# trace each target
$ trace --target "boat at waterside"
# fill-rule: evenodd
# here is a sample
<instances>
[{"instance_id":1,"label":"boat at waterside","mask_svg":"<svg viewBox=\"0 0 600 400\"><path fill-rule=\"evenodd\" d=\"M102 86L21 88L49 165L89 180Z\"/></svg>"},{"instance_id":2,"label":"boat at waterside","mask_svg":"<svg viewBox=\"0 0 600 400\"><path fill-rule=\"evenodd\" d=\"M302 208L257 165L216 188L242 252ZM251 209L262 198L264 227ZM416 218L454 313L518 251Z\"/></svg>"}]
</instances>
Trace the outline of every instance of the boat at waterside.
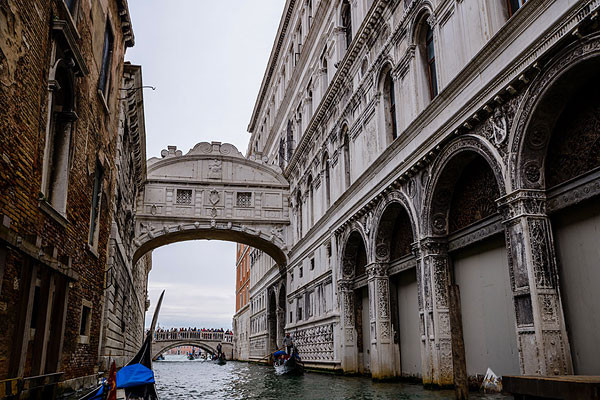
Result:
<instances>
[{"instance_id":1,"label":"boat at waterside","mask_svg":"<svg viewBox=\"0 0 600 400\"><path fill-rule=\"evenodd\" d=\"M79 400L102 400L107 398L108 393L122 388L125 392L125 400L158 400L155 384L154 373L152 369L152 352L151 350L153 335L164 294L163 290L156 307L151 326L140 349L130 362L114 374L114 361L108 381L106 380L98 387Z\"/></svg>"},{"instance_id":2,"label":"boat at waterside","mask_svg":"<svg viewBox=\"0 0 600 400\"><path fill-rule=\"evenodd\" d=\"M286 352L281 350L273 353L274 367L276 375L300 375L304 373L304 367L302 362L299 356L295 346L292 355L288 355Z\"/></svg>"}]
</instances>

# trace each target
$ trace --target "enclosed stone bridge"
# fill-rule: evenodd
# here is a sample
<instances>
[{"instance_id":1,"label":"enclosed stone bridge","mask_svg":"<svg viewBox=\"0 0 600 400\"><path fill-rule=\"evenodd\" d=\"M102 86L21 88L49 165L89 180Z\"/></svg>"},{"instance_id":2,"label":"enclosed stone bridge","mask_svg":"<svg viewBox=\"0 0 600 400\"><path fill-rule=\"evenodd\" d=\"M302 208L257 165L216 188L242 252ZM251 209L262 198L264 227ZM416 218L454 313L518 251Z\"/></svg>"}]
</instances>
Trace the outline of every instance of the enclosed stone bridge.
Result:
<instances>
[{"instance_id":1,"label":"enclosed stone bridge","mask_svg":"<svg viewBox=\"0 0 600 400\"><path fill-rule=\"evenodd\" d=\"M233 349L233 334L226 334L222 332L208 332L198 331L172 332L168 331L166 332L159 332L155 333L152 348L152 359L154 360L160 355L171 349L182 346L196 346L212 354L217 354L217 346L220 342L222 346L222 351L227 357L231 357Z\"/></svg>"},{"instance_id":2,"label":"enclosed stone bridge","mask_svg":"<svg viewBox=\"0 0 600 400\"><path fill-rule=\"evenodd\" d=\"M289 185L278 166L268 165L265 160L245 158L234 145L217 142L203 142L196 145L185 155L173 145L161 152L162 158L151 158L147 164L147 181L138 196L135 224L134 263L147 252L163 245L187 240L204 239L226 240L246 244L265 251L281 266L286 265L286 238L289 222Z\"/></svg>"}]
</instances>

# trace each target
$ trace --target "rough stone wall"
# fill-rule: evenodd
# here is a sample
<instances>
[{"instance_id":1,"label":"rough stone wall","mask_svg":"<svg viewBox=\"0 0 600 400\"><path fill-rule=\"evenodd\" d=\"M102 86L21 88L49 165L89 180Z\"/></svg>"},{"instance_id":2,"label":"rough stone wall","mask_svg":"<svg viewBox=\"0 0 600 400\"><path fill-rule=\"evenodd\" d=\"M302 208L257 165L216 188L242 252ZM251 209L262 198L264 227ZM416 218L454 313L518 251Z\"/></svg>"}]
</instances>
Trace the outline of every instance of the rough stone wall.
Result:
<instances>
[{"instance_id":1,"label":"rough stone wall","mask_svg":"<svg viewBox=\"0 0 600 400\"><path fill-rule=\"evenodd\" d=\"M21 292L24 284L21 280L25 261L40 265L40 271L52 269L61 276L69 276L65 331L59 370L64 372L63 380L91 375L98 371L98 356L105 270L114 189L110 178L114 173L114 158L117 123L116 101L119 96L118 80L113 80L107 99L108 112L97 92L100 68L95 54L101 53L107 14L114 33L114 48L110 70L113 77L121 76L125 47L117 1L97 2L79 1L74 25L77 29L73 45L77 46L90 73L75 78L75 110L78 117L72 131L65 226L39 206L48 115L49 77L52 43L55 34L51 28L54 20L64 20L71 27L71 17L62 1L44 0L8 0L0 3L0 149L0 212L3 222L0 245L9 245L6 265L2 267L0 304L0 380L8 377L10 360L19 355L13 354L16 327L23 314L19 309ZM97 251L88 249L88 241L95 167L97 156L104 163L105 175L99 224ZM83 300L92 304L89 343L81 343L79 333Z\"/></svg>"}]
</instances>

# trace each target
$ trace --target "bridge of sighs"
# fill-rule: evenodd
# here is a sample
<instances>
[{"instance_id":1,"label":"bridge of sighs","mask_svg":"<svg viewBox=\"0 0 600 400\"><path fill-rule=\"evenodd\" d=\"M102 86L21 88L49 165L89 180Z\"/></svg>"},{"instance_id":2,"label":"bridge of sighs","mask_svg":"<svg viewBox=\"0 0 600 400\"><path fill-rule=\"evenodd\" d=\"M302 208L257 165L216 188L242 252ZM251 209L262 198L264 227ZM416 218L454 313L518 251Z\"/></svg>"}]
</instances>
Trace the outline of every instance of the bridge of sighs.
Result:
<instances>
[{"instance_id":1,"label":"bridge of sighs","mask_svg":"<svg viewBox=\"0 0 600 400\"><path fill-rule=\"evenodd\" d=\"M147 164L147 181L137 200L136 222L134 245L134 262L149 251L164 245L187 240L212 239L243 243L265 251L281 266L286 265L286 239L289 223L289 185L277 166L269 165L263 160L247 159L234 145L217 142L203 142L196 145L185 155L173 145L162 151L162 158L151 158Z\"/></svg>"}]
</instances>

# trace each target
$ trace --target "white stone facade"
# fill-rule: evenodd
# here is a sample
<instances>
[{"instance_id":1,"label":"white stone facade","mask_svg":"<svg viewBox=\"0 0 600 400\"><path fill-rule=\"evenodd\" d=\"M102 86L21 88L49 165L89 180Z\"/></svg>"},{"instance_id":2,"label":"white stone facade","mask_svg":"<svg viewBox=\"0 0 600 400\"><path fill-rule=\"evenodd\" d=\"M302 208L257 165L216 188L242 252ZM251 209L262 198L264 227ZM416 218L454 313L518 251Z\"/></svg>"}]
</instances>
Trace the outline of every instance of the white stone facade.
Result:
<instances>
[{"instance_id":1,"label":"white stone facade","mask_svg":"<svg viewBox=\"0 0 600 400\"><path fill-rule=\"evenodd\" d=\"M585 354L597 352L588 337L599 317L590 324L573 308L590 305L584 299L572 300L580 284L587 291L599 283L596 272L598 239L582 238L582 255L571 254L560 242L567 243L572 225L561 213L582 212L586 230L600 227L599 212L579 203L600 193L597 158L571 156L557 127L571 127L584 118L569 108L594 79L600 45L597 33L598 0L530 1L513 10L507 1L449 0L288 0L249 126L251 137L247 156L260 157L281 168L290 185L291 205L284 278L272 285L286 285L285 329L297 336L296 342L311 366L372 374L373 378L418 377L425 385L459 385L490 367L500 374L545 374L600 373L600 365ZM576 131L587 155L598 142L598 132L588 126ZM594 283L574 282L567 270L581 267ZM560 290L571 291L570 306ZM587 104L597 105L595 96Z\"/></svg>"},{"instance_id":2,"label":"white stone facade","mask_svg":"<svg viewBox=\"0 0 600 400\"><path fill-rule=\"evenodd\" d=\"M136 199L146 179L145 144L146 146L143 107L142 81L141 66L127 64L124 68L122 86L128 95L120 100L119 115L119 127L115 162L116 170L114 199L109 203L114 206L107 264L106 281L100 354L102 367L107 371L110 367L110 362L114 360L118 368L124 366L137 352L143 340L145 313L148 307L147 292L148 275L152 266L151 252L146 254L134 263L135 207Z\"/></svg>"}]
</instances>

